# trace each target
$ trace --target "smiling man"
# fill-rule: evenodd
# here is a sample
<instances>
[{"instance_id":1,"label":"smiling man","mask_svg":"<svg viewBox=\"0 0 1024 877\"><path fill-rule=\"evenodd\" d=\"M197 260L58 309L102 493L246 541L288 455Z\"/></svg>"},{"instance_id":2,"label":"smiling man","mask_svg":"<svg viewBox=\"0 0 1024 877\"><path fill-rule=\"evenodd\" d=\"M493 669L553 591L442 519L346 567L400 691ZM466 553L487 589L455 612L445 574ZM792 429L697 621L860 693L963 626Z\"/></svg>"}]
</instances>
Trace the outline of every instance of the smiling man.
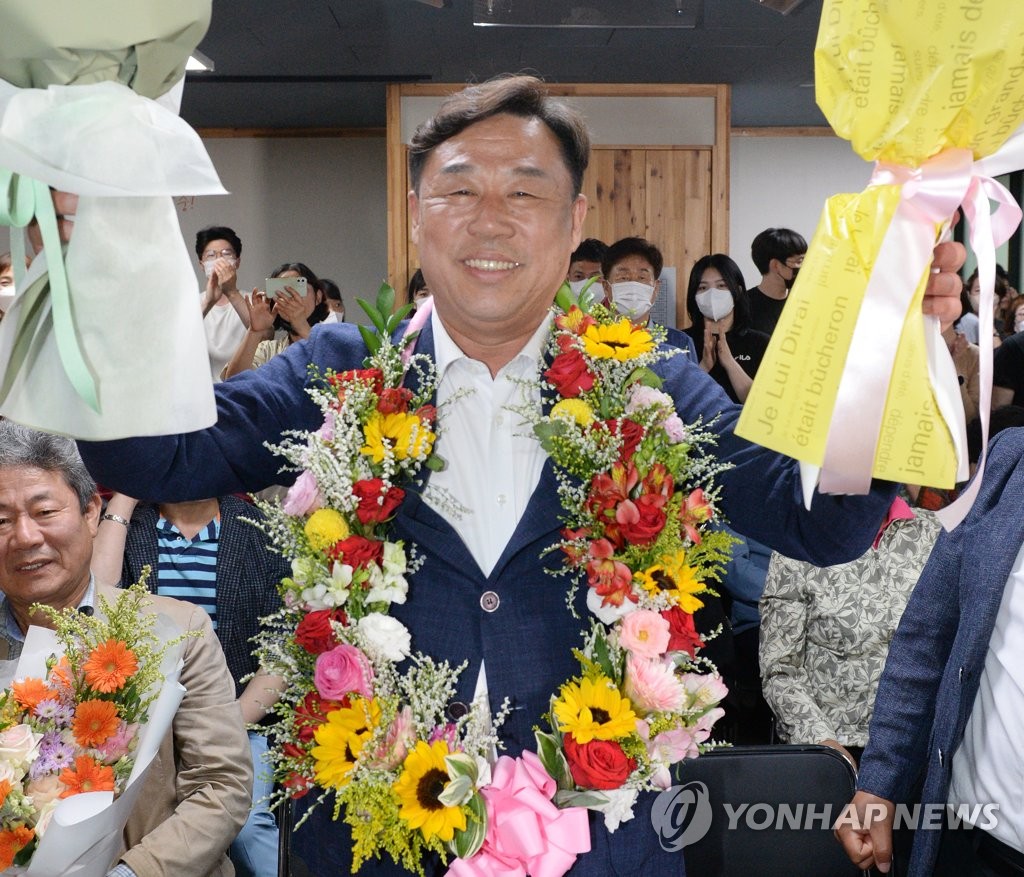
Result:
<instances>
[{"instance_id":1,"label":"smiling man","mask_svg":"<svg viewBox=\"0 0 1024 877\"><path fill-rule=\"evenodd\" d=\"M508 409L508 403L541 405L540 389L524 390L523 378L538 381L551 318L549 310L579 240L587 203L580 192L590 148L582 117L548 95L542 82L530 77L511 77L468 88L452 97L413 136L410 150L412 232L434 307L417 341L417 350L434 358L440 378L437 403L445 402L437 451L448 463L421 494L410 490L394 521L394 537L416 544L424 560L397 615L412 631L414 648L455 665L467 661L450 715L462 715L478 684L485 684L494 705L508 698L512 709L500 733L511 755L534 746L533 729L549 706L549 695L576 670L571 650L579 644L581 624L567 612L564 589L547 579L541 554L559 539L560 508L555 477L542 448ZM170 501L262 488L278 478L279 461L264 447L287 429L317 430L321 412L305 392L310 370L359 368L367 351L354 325L321 326L262 368L218 386L219 423L196 434L81 445L96 476L128 494ZM658 367L684 421L716 419L719 457L734 467L721 475L722 502L735 527L789 555L827 564L855 557L870 545L895 490L883 488L866 497L815 497L812 513L802 507L797 464L737 438L732 432L740 409L692 362L678 355ZM569 872L580 875L681 873L681 859L662 850L648 815L652 796L642 796L635 818L610 835L594 820L590 851ZM320 807L294 840L307 871L326 877L350 868L345 826L330 823L329 807ZM434 497L441 486L467 511L456 518ZM405 873L387 862L364 864L361 874ZM427 861L426 874L444 873L438 862ZM959 250L945 267L958 268ZM946 286L938 274L932 286Z\"/></svg>"},{"instance_id":2,"label":"smiling man","mask_svg":"<svg viewBox=\"0 0 1024 877\"><path fill-rule=\"evenodd\" d=\"M200 636L186 640L180 682L188 690L146 778L140 801L124 830L123 852L108 877L164 877L181 874L225 877L235 873L225 854L249 812L252 771L249 747L224 657L204 610L188 603L154 596L150 609L173 621L182 630L196 630ZM98 594L113 601L117 590L96 584L89 569L102 505L96 487L71 441L0 422L0 658L14 660L20 656L29 625L52 626L46 616L30 610L36 602L58 609L76 607L91 614Z\"/></svg>"}]
</instances>

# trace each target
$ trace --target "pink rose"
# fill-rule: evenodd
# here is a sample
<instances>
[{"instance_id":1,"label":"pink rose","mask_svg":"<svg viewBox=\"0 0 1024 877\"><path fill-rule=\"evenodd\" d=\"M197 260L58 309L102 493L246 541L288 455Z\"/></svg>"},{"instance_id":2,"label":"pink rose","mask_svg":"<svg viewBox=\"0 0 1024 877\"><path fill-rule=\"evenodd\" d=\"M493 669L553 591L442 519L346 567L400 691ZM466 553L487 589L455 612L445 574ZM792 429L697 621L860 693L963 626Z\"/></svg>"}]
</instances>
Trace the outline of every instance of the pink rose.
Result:
<instances>
[{"instance_id":1,"label":"pink rose","mask_svg":"<svg viewBox=\"0 0 1024 877\"><path fill-rule=\"evenodd\" d=\"M319 695L325 699L339 701L351 694L356 694L370 699L373 694L372 684L374 677L371 663L365 654L357 648L348 644L341 644L317 657L314 673L314 683Z\"/></svg>"},{"instance_id":2,"label":"pink rose","mask_svg":"<svg viewBox=\"0 0 1024 877\"><path fill-rule=\"evenodd\" d=\"M619 632L619 639L622 646L635 655L646 658L653 659L660 657L668 648L671 633L669 622L658 613L650 610L640 609L629 614L622 620Z\"/></svg>"},{"instance_id":3,"label":"pink rose","mask_svg":"<svg viewBox=\"0 0 1024 877\"><path fill-rule=\"evenodd\" d=\"M308 470L304 470L289 489L286 497L282 505L282 509L287 515L300 516L310 513L322 505L322 499L314 476Z\"/></svg>"}]
</instances>

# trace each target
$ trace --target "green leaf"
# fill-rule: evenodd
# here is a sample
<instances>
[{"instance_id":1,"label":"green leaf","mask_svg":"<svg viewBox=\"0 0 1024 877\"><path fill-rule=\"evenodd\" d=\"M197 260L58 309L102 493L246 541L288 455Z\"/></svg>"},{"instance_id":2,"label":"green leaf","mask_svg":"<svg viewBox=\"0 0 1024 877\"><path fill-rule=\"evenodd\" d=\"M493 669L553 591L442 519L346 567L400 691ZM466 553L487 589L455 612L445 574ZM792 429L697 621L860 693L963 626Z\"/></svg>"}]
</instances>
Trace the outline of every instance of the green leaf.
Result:
<instances>
[{"instance_id":1,"label":"green leaf","mask_svg":"<svg viewBox=\"0 0 1024 877\"><path fill-rule=\"evenodd\" d=\"M447 807L458 807L465 804L474 791L474 782L467 776L461 775L451 779L437 798L438 802Z\"/></svg>"},{"instance_id":2,"label":"green leaf","mask_svg":"<svg viewBox=\"0 0 1024 877\"><path fill-rule=\"evenodd\" d=\"M626 385L633 383L639 383L645 386L660 390L663 384L663 379L650 369L646 367L642 367L632 371L626 380Z\"/></svg>"},{"instance_id":3,"label":"green leaf","mask_svg":"<svg viewBox=\"0 0 1024 877\"><path fill-rule=\"evenodd\" d=\"M569 807L582 807L593 808L609 804L609 798L600 792L590 791L583 792L559 789L555 794L553 800L556 806L563 809Z\"/></svg>"},{"instance_id":4,"label":"green leaf","mask_svg":"<svg viewBox=\"0 0 1024 877\"><path fill-rule=\"evenodd\" d=\"M382 334L386 333L386 326L385 319L378 308L361 298L357 298L357 303L366 314L376 329Z\"/></svg>"},{"instance_id":5,"label":"green leaf","mask_svg":"<svg viewBox=\"0 0 1024 877\"><path fill-rule=\"evenodd\" d=\"M593 277L583 288L580 293L578 302L580 307L585 313L589 313L593 306L603 301L605 294L604 288L600 281L600 277Z\"/></svg>"},{"instance_id":6,"label":"green leaf","mask_svg":"<svg viewBox=\"0 0 1024 877\"><path fill-rule=\"evenodd\" d=\"M395 300L395 291L386 281L381 284L377 294L376 307L383 320L390 316L393 312Z\"/></svg>"},{"instance_id":7,"label":"green leaf","mask_svg":"<svg viewBox=\"0 0 1024 877\"><path fill-rule=\"evenodd\" d=\"M557 307L563 311L568 311L574 305L578 303L567 281L563 283L556 292L554 301Z\"/></svg>"},{"instance_id":8,"label":"green leaf","mask_svg":"<svg viewBox=\"0 0 1024 877\"><path fill-rule=\"evenodd\" d=\"M365 344L370 354L373 355L378 352L380 345L380 337L372 332L369 328L363 325L359 325L359 330Z\"/></svg>"},{"instance_id":9,"label":"green leaf","mask_svg":"<svg viewBox=\"0 0 1024 877\"><path fill-rule=\"evenodd\" d=\"M569 427L567 422L557 419L543 421L534 425L534 431L545 451L552 453L553 439L565 435Z\"/></svg>"},{"instance_id":10,"label":"green leaf","mask_svg":"<svg viewBox=\"0 0 1024 877\"><path fill-rule=\"evenodd\" d=\"M447 463L444 458L436 454L431 454L431 456L426 460L424 465L429 469L436 472L443 471L447 468Z\"/></svg>"},{"instance_id":11,"label":"green leaf","mask_svg":"<svg viewBox=\"0 0 1024 877\"><path fill-rule=\"evenodd\" d=\"M468 777L474 784L478 779L478 768L476 760L470 756L463 753L453 753L446 756L444 760L448 771L449 776L453 779L457 777Z\"/></svg>"},{"instance_id":12,"label":"green leaf","mask_svg":"<svg viewBox=\"0 0 1024 877\"><path fill-rule=\"evenodd\" d=\"M458 858L466 859L475 854L481 847L486 836L487 824L486 806L481 796L477 793L470 798L466 805L469 811L466 829L455 833L451 846L452 850Z\"/></svg>"},{"instance_id":13,"label":"green leaf","mask_svg":"<svg viewBox=\"0 0 1024 877\"><path fill-rule=\"evenodd\" d=\"M560 738L555 735L535 730L535 737L537 744L537 754L544 768L556 782L559 788L572 788L574 784L561 745Z\"/></svg>"},{"instance_id":14,"label":"green leaf","mask_svg":"<svg viewBox=\"0 0 1024 877\"><path fill-rule=\"evenodd\" d=\"M613 666L607 642L604 636L596 635L594 643L594 660L608 678L615 680L616 677Z\"/></svg>"}]
</instances>

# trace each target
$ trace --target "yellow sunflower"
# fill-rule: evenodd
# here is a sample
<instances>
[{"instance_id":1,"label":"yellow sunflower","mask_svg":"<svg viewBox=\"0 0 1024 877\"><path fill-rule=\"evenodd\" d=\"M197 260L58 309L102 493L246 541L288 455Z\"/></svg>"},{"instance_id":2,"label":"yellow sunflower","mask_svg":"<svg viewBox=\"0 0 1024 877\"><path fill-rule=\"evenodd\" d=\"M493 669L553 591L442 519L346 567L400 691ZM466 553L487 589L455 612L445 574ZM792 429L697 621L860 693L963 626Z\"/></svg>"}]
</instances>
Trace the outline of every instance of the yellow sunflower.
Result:
<instances>
[{"instance_id":1,"label":"yellow sunflower","mask_svg":"<svg viewBox=\"0 0 1024 877\"><path fill-rule=\"evenodd\" d=\"M704 605L695 595L706 590L704 583L697 579L695 570L685 562L685 554L681 552L673 556L661 557L661 563L656 564L637 574L636 578L645 590L652 595L667 593L674 605L691 614Z\"/></svg>"},{"instance_id":2,"label":"yellow sunflower","mask_svg":"<svg viewBox=\"0 0 1024 877\"><path fill-rule=\"evenodd\" d=\"M551 416L576 422L580 426L585 428L594 422L595 418L593 410L586 402L577 398L567 398L561 400L552 407Z\"/></svg>"},{"instance_id":3,"label":"yellow sunflower","mask_svg":"<svg viewBox=\"0 0 1024 877\"><path fill-rule=\"evenodd\" d=\"M386 414L375 412L364 428L365 444L361 449L361 453L371 457L376 464L382 462L390 449L396 459L400 460L409 457L422 459L429 456L436 436L420 418L414 414L401 412Z\"/></svg>"},{"instance_id":4,"label":"yellow sunflower","mask_svg":"<svg viewBox=\"0 0 1024 877\"><path fill-rule=\"evenodd\" d=\"M588 355L597 359L613 359L624 361L651 351L655 346L652 336L645 330L634 327L626 317L610 325L596 324L588 327L583 335L584 350Z\"/></svg>"},{"instance_id":5,"label":"yellow sunflower","mask_svg":"<svg viewBox=\"0 0 1024 877\"><path fill-rule=\"evenodd\" d=\"M334 509L322 508L314 512L306 522L304 529L311 546L317 551L325 551L337 542L346 538L350 535L350 530L342 514Z\"/></svg>"},{"instance_id":6,"label":"yellow sunflower","mask_svg":"<svg viewBox=\"0 0 1024 877\"><path fill-rule=\"evenodd\" d=\"M393 788L400 801L400 816L410 828L419 829L428 841L436 837L445 842L451 842L456 830L466 830L466 813L459 807L447 807L439 799L450 779L444 759L450 753L446 741L438 740L431 744L420 740L404 760L402 773Z\"/></svg>"},{"instance_id":7,"label":"yellow sunflower","mask_svg":"<svg viewBox=\"0 0 1024 877\"><path fill-rule=\"evenodd\" d=\"M596 679L585 678L580 682L569 682L562 686L559 697L554 706L554 715L560 731L564 733L571 733L577 743L585 744L593 740L612 740L624 738L635 731L637 718L628 699L624 698L609 678L602 676Z\"/></svg>"},{"instance_id":8,"label":"yellow sunflower","mask_svg":"<svg viewBox=\"0 0 1024 877\"><path fill-rule=\"evenodd\" d=\"M314 739L317 745L310 751L315 761L315 776L318 783L326 787L340 789L349 783L351 773L362 749L380 721L381 711L376 700L369 700L359 697L352 697L350 707L338 709L329 713L325 722L314 732Z\"/></svg>"}]
</instances>

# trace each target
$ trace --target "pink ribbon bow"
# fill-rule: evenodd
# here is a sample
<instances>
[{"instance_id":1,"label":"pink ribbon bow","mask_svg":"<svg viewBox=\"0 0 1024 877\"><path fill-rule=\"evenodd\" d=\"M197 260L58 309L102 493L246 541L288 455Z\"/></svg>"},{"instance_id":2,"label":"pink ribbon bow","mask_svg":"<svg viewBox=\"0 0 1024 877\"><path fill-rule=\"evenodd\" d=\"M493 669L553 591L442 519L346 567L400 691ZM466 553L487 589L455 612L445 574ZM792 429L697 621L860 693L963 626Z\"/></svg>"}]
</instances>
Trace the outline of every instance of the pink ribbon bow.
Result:
<instances>
[{"instance_id":1,"label":"pink ribbon bow","mask_svg":"<svg viewBox=\"0 0 1024 877\"><path fill-rule=\"evenodd\" d=\"M557 785L545 770L536 754L526 751L520 759L502 756L495 765L492 783L481 791L486 803L488 823L484 844L478 852L468 859L456 859L450 865L449 874L460 877L562 877L573 865L577 856L590 850L590 836L587 809L577 807L560 809L551 802Z\"/></svg>"}]
</instances>

